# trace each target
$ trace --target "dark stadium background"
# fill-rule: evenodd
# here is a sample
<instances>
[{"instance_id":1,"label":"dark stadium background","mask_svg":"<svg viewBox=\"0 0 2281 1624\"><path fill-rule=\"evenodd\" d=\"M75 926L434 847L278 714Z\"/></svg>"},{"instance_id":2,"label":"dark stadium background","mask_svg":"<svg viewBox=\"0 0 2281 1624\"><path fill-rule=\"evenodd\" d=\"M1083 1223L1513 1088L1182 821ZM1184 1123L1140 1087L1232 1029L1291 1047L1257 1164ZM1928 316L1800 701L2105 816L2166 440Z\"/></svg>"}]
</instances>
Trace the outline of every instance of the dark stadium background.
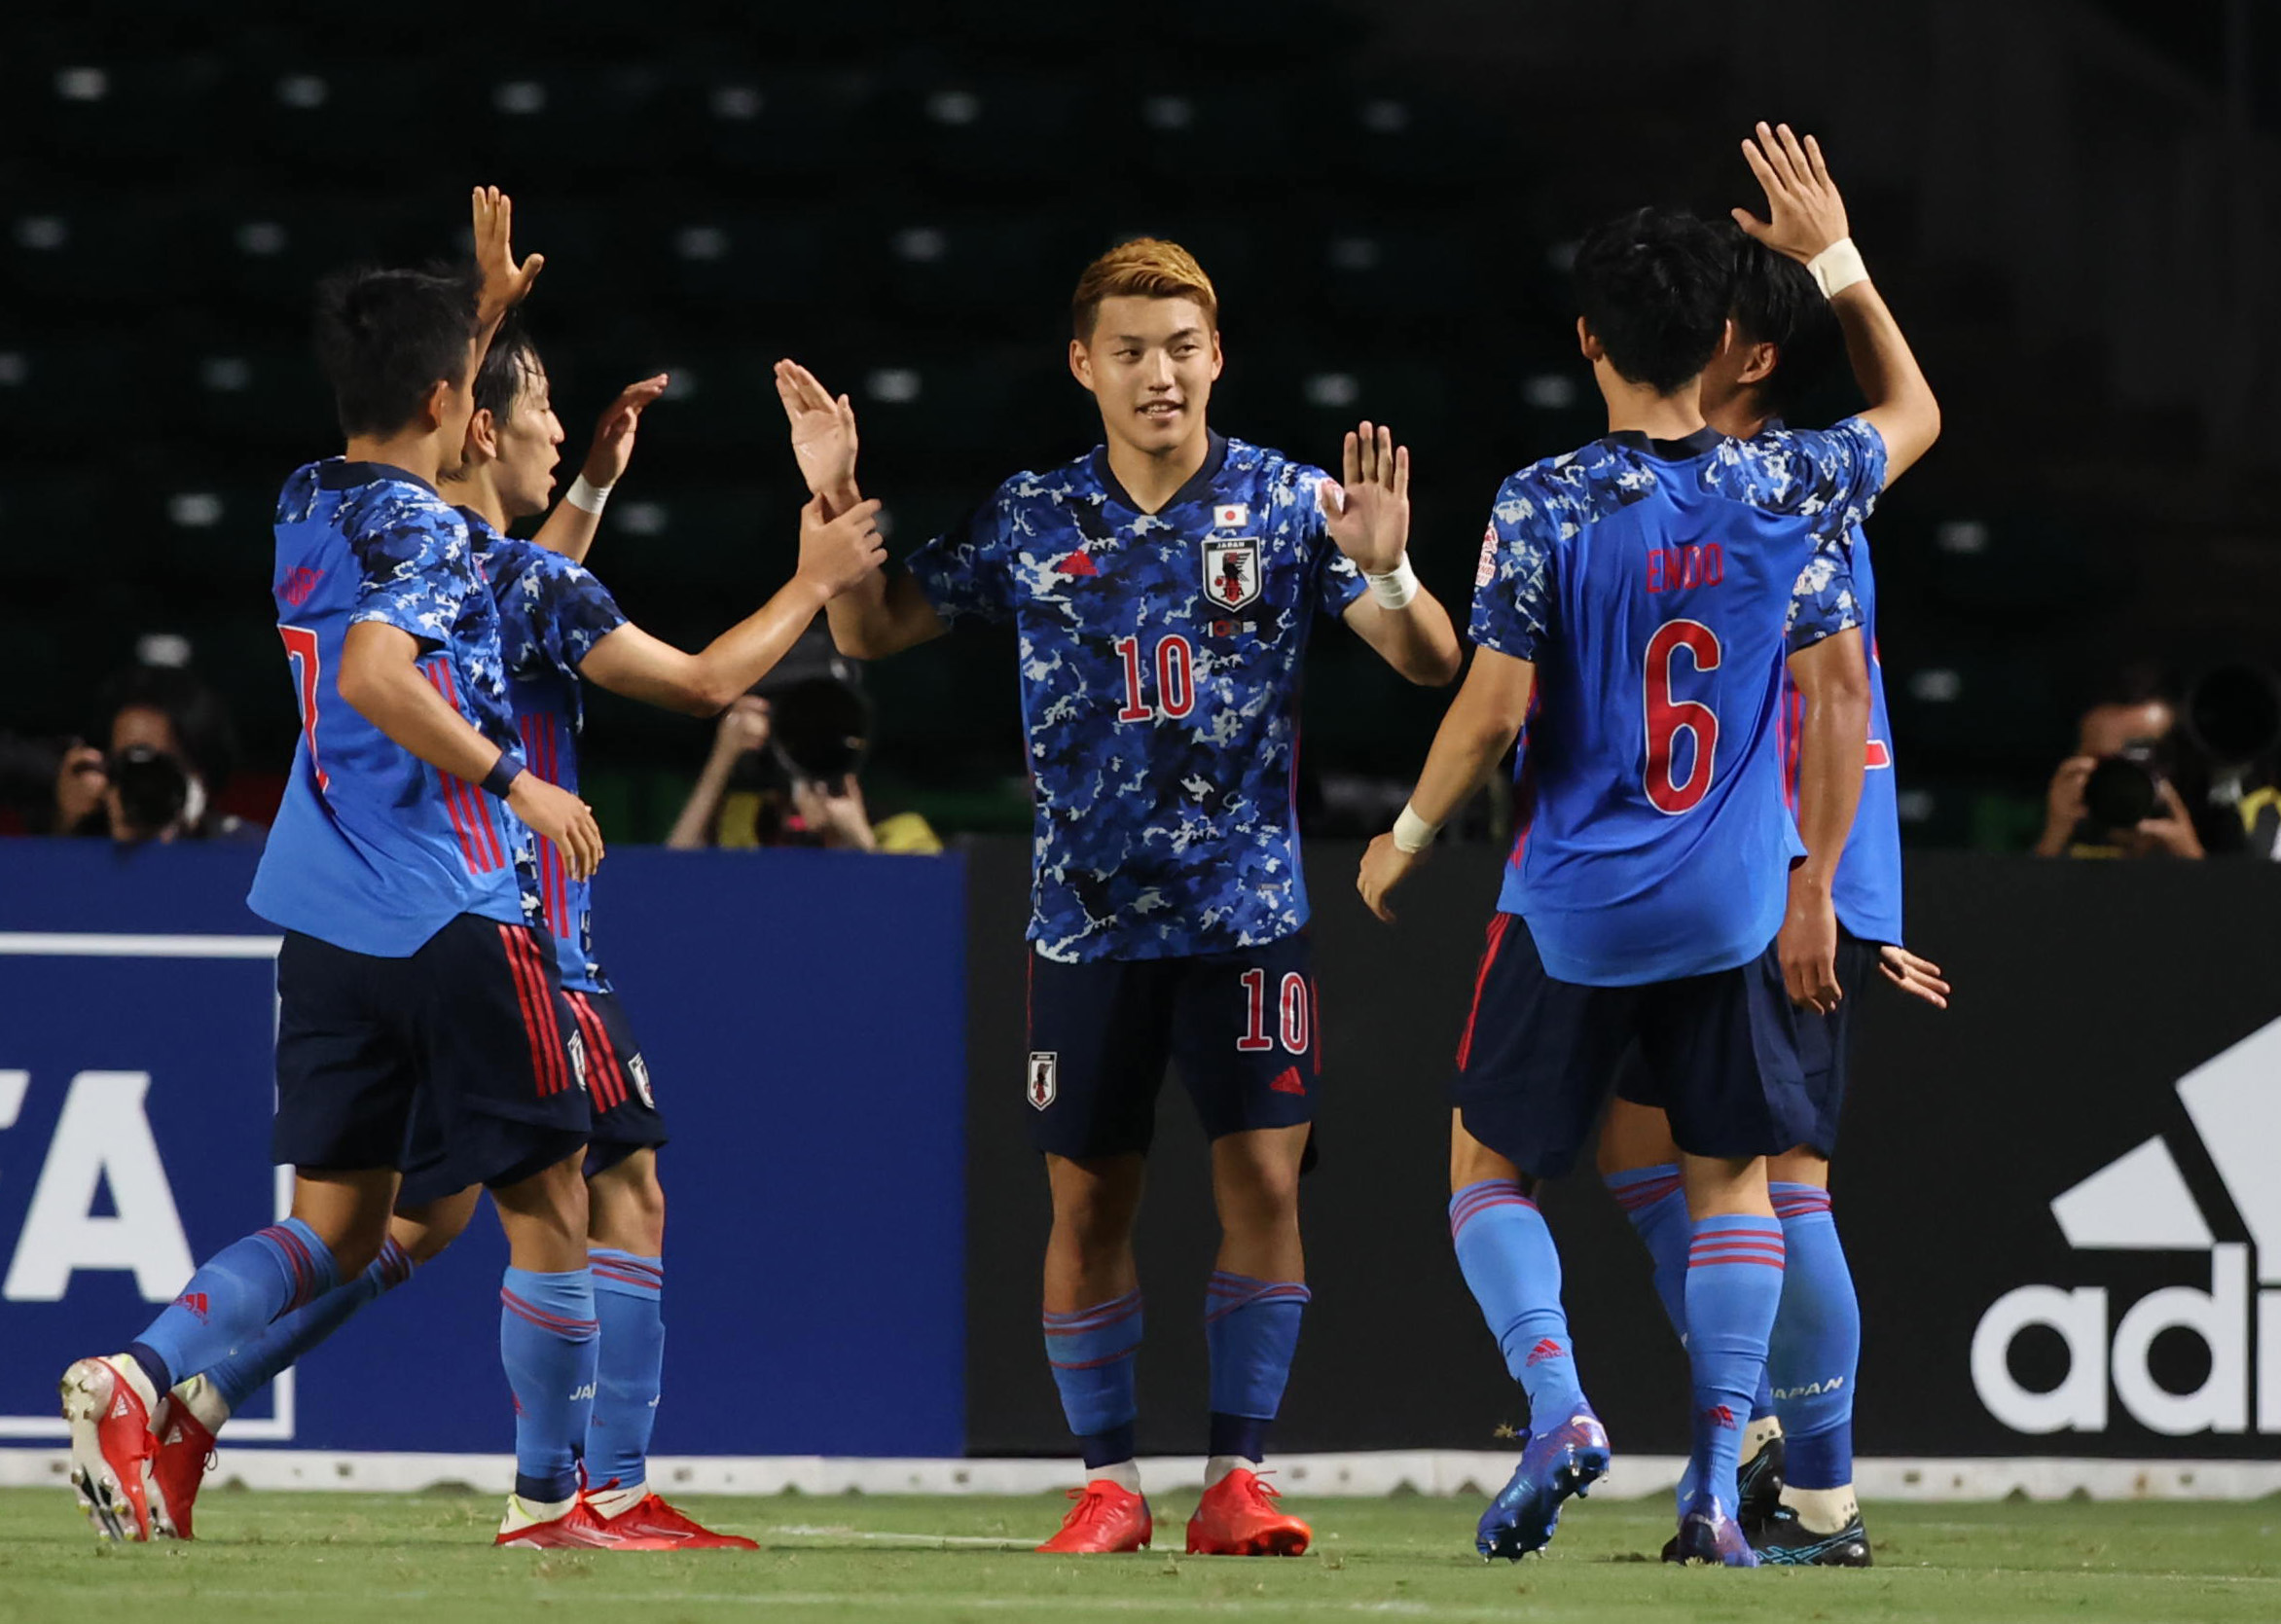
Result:
<instances>
[{"instance_id":1,"label":"dark stadium background","mask_svg":"<svg viewBox=\"0 0 2281 1624\"><path fill-rule=\"evenodd\" d=\"M1561 250L1592 219L1647 199L1718 208L1754 199L1735 141L1761 115L1822 132L1868 256L1944 399L1944 441L1872 526L1910 839L1923 845L2024 846L2088 679L2119 658L2277 657L2281 559L2269 492L2280 474L2281 7L2212 0L1821 7L1803 28L1794 6L1190 0L1110 9L1067 3L561 6L403 12L165 0L55 7L12 21L0 87L0 625L15 668L0 725L33 735L80 730L91 690L152 632L179 634L235 709L251 763L236 796L257 806L289 756L295 721L267 599L270 500L284 471L338 445L304 334L309 283L344 260L426 258L453 248L472 181L512 189L520 247L550 259L529 314L557 375L570 474L598 409L622 381L667 367L677 393L651 415L595 559L636 618L672 638L702 640L773 589L789 569L798 490L767 368L789 352L858 400L867 486L889 500L898 550L962 511L1013 469L1068 458L1099 426L1062 364L1067 289L1083 261L1122 234L1172 233L1194 246L1221 287L1229 363L1214 422L1320 460L1359 415L1391 420L1417 452L1416 562L1447 598L1463 599L1486 503L1503 472L1595 433L1599 406L1571 341ZM875 798L918 805L948 830L1024 825L1007 640L982 633L880 668ZM1413 770L1442 699L1403 688L1335 630L1314 655L1305 725L1311 773L1395 776ZM615 839L660 837L706 748L706 726L599 702L590 730L591 792Z\"/></svg>"}]
</instances>

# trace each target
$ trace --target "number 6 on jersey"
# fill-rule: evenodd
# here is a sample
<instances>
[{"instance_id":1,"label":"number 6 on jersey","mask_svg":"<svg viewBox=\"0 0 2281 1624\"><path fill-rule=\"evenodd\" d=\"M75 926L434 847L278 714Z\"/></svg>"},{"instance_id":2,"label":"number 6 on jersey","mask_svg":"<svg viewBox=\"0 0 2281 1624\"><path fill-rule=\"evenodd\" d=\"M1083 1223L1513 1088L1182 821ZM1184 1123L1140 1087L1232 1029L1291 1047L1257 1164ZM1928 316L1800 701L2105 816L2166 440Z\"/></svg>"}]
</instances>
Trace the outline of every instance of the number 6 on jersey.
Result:
<instances>
[{"instance_id":1,"label":"number 6 on jersey","mask_svg":"<svg viewBox=\"0 0 2281 1624\"><path fill-rule=\"evenodd\" d=\"M1644 787L1648 801L1661 812L1677 816L1699 805L1712 785L1719 733L1719 717L1707 704L1674 697L1680 676L1677 661L1684 650L1696 675L1718 669L1722 653L1717 633L1700 622L1681 618L1664 624L1650 638L1646 652L1645 690L1646 757ZM1683 730L1690 736L1691 755L1684 780L1673 776L1675 741Z\"/></svg>"}]
</instances>

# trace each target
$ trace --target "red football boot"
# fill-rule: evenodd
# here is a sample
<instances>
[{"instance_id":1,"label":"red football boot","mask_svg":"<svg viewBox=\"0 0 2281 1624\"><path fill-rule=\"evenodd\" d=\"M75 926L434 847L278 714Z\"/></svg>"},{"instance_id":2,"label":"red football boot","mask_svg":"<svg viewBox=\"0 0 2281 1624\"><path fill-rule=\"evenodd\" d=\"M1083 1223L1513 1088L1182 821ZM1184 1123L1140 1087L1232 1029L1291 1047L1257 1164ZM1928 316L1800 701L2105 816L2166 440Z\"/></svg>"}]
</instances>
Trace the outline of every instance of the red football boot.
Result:
<instances>
[{"instance_id":1,"label":"red football boot","mask_svg":"<svg viewBox=\"0 0 2281 1624\"><path fill-rule=\"evenodd\" d=\"M158 1446L151 1433L149 1407L122 1367L125 1356L82 1358L67 1369L61 1381L62 1409L70 1436L70 1478L79 1499L99 1535L111 1540L148 1540L151 1534L150 1467Z\"/></svg>"},{"instance_id":2,"label":"red football boot","mask_svg":"<svg viewBox=\"0 0 2281 1624\"><path fill-rule=\"evenodd\" d=\"M575 1548L628 1551L665 1551L683 1547L683 1540L647 1534L614 1532L583 1498L578 1498L563 1515L547 1521L526 1521L514 1528L503 1526L493 1544L499 1547L534 1549ZM510 1520L517 1514L511 1501Z\"/></svg>"},{"instance_id":3,"label":"red football boot","mask_svg":"<svg viewBox=\"0 0 2281 1624\"><path fill-rule=\"evenodd\" d=\"M1187 1554L1246 1556L1301 1556L1313 1538L1310 1526L1279 1510L1273 1502L1280 1493L1249 1469L1236 1468L1205 1494L1187 1527Z\"/></svg>"},{"instance_id":4,"label":"red football boot","mask_svg":"<svg viewBox=\"0 0 2281 1624\"><path fill-rule=\"evenodd\" d=\"M1067 1492L1073 1504L1058 1534L1035 1549L1042 1554L1089 1554L1136 1552L1148 1548L1153 1533L1152 1517L1144 1498L1104 1478Z\"/></svg>"},{"instance_id":5,"label":"red football boot","mask_svg":"<svg viewBox=\"0 0 2281 1624\"><path fill-rule=\"evenodd\" d=\"M658 1536L672 1541L677 1548L759 1550L757 1541L742 1536L720 1534L706 1529L652 1492L625 1511L602 1519L604 1528L615 1534Z\"/></svg>"},{"instance_id":6,"label":"red football boot","mask_svg":"<svg viewBox=\"0 0 2281 1624\"><path fill-rule=\"evenodd\" d=\"M192 1522L194 1505L204 1475L214 1462L215 1436L184 1402L170 1394L162 1400L154 1429L158 1447L151 1465L153 1525L155 1534L186 1540L193 1539Z\"/></svg>"}]
</instances>

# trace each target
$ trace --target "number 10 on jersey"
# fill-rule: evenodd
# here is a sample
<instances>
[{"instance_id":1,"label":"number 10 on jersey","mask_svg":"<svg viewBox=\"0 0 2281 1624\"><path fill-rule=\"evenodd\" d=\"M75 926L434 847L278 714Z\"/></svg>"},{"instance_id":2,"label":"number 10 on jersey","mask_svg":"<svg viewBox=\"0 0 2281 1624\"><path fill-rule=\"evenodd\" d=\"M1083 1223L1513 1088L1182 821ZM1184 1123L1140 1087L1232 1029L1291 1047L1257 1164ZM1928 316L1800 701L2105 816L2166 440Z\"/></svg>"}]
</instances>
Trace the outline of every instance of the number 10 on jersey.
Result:
<instances>
[{"instance_id":1,"label":"number 10 on jersey","mask_svg":"<svg viewBox=\"0 0 2281 1624\"><path fill-rule=\"evenodd\" d=\"M1143 662L1140 637L1117 638L1115 646L1122 660L1125 682L1125 701L1115 719L1122 723L1183 718L1194 709L1193 647L1185 636L1175 632L1162 637L1155 646L1152 662ZM1142 685L1150 663L1153 667L1155 701L1152 706Z\"/></svg>"}]
</instances>

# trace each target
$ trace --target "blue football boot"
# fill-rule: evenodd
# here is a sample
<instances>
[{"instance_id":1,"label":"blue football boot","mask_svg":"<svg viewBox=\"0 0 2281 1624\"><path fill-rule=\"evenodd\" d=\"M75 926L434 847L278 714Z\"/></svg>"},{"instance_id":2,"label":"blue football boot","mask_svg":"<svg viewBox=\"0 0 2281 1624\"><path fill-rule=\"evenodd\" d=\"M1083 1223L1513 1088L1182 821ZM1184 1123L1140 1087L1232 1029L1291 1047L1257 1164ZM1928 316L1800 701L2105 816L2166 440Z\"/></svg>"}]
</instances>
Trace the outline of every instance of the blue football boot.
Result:
<instances>
[{"instance_id":1,"label":"blue football boot","mask_svg":"<svg viewBox=\"0 0 2281 1624\"><path fill-rule=\"evenodd\" d=\"M1588 1405L1579 1405L1575 1414L1551 1429L1532 1434L1513 1476L1484 1513L1477 1527L1476 1548L1485 1561L1501 1557L1514 1561L1548 1544L1557 1528L1562 1502L1572 1495L1581 1496L1611 1468L1611 1453L1606 1430Z\"/></svg>"},{"instance_id":2,"label":"blue football boot","mask_svg":"<svg viewBox=\"0 0 2281 1624\"><path fill-rule=\"evenodd\" d=\"M1693 1500L1682 1518L1676 1539L1665 1549L1665 1560L1685 1565L1713 1565L1747 1568L1759 1566L1759 1559L1739 1523L1730 1516L1716 1497L1702 1494Z\"/></svg>"}]
</instances>

